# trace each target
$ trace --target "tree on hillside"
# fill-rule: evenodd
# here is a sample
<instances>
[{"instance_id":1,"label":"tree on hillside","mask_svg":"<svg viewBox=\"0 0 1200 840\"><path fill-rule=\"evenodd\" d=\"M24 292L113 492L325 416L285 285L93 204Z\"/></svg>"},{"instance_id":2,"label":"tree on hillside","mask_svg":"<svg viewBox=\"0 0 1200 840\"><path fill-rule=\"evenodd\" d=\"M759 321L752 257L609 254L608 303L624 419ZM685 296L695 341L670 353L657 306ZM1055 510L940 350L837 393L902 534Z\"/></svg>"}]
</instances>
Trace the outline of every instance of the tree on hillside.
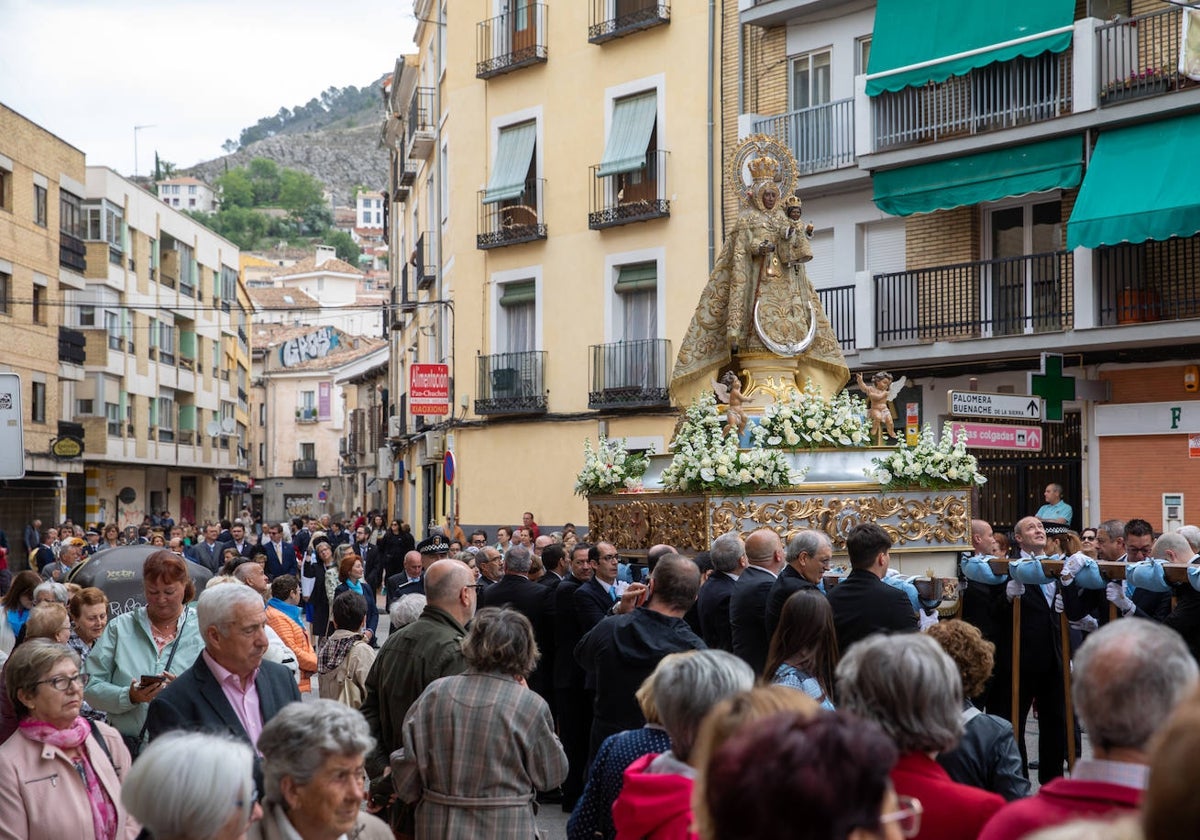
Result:
<instances>
[{"instance_id":1,"label":"tree on hillside","mask_svg":"<svg viewBox=\"0 0 1200 840\"><path fill-rule=\"evenodd\" d=\"M279 196L281 175L279 166L273 161L267 158L259 157L250 161L248 168L248 175L253 187L255 206L265 206L274 205L277 201Z\"/></svg>"},{"instance_id":2,"label":"tree on hillside","mask_svg":"<svg viewBox=\"0 0 1200 840\"><path fill-rule=\"evenodd\" d=\"M254 206L254 186L246 170L242 168L236 168L228 171L217 178L215 184L220 189L222 198L222 206L226 208L236 207L247 208Z\"/></svg>"},{"instance_id":3,"label":"tree on hillside","mask_svg":"<svg viewBox=\"0 0 1200 840\"><path fill-rule=\"evenodd\" d=\"M361 253L361 249L354 241L352 237L348 232L341 230L329 230L324 239L324 244L334 247L338 258L353 265L357 265L357 260Z\"/></svg>"},{"instance_id":4,"label":"tree on hillside","mask_svg":"<svg viewBox=\"0 0 1200 840\"><path fill-rule=\"evenodd\" d=\"M280 174L277 201L279 206L289 211L292 215L297 216L314 204L324 205L323 187L320 182L308 174L296 170L284 168Z\"/></svg>"}]
</instances>

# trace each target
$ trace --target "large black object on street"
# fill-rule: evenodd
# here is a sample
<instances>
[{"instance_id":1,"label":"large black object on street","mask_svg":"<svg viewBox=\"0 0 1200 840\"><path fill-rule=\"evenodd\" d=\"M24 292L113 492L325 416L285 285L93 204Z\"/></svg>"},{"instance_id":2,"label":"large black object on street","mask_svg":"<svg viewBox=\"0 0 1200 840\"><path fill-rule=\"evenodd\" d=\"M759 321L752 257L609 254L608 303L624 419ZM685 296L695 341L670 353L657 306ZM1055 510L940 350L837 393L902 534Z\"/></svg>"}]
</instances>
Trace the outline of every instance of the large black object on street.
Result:
<instances>
[{"instance_id":1,"label":"large black object on street","mask_svg":"<svg viewBox=\"0 0 1200 840\"><path fill-rule=\"evenodd\" d=\"M147 557L157 551L167 551L162 547L147 545L130 545L114 547L100 551L74 567L67 580L84 587L94 586L100 588L108 596L110 607L109 620L146 603L143 585L143 567ZM198 595L214 574L205 567L182 559L185 563Z\"/></svg>"}]
</instances>

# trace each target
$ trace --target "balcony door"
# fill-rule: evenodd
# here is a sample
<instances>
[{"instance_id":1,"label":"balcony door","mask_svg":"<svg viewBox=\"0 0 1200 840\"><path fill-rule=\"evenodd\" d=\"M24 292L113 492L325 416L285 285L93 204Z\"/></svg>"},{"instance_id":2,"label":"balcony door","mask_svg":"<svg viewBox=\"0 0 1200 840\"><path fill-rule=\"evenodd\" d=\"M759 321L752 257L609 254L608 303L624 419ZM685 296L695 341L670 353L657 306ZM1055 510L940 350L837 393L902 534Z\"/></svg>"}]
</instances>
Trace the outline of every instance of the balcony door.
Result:
<instances>
[{"instance_id":1,"label":"balcony door","mask_svg":"<svg viewBox=\"0 0 1200 840\"><path fill-rule=\"evenodd\" d=\"M518 60L524 51L530 51L536 46L536 11L533 0L506 0L506 11L511 27L511 41L514 60Z\"/></svg>"},{"instance_id":2,"label":"balcony door","mask_svg":"<svg viewBox=\"0 0 1200 840\"><path fill-rule=\"evenodd\" d=\"M1064 231L1060 200L1052 200L987 210L987 220L990 231L990 260L982 267L981 307L982 334L994 336L1041 332L1059 328L1062 303L1062 278L1059 271L1060 260L1054 254L1064 248Z\"/></svg>"},{"instance_id":3,"label":"balcony door","mask_svg":"<svg viewBox=\"0 0 1200 840\"><path fill-rule=\"evenodd\" d=\"M791 60L791 115L787 129L789 145L803 169L811 169L830 159L834 146L832 110L828 106L831 100L831 51L821 50L796 57Z\"/></svg>"},{"instance_id":4,"label":"balcony door","mask_svg":"<svg viewBox=\"0 0 1200 840\"><path fill-rule=\"evenodd\" d=\"M658 387L663 374L659 357L657 340L658 311L657 304L658 286L656 261L624 266L620 268L615 288L618 320L614 323L617 343L609 346L605 368L608 388L633 388L640 389Z\"/></svg>"}]
</instances>

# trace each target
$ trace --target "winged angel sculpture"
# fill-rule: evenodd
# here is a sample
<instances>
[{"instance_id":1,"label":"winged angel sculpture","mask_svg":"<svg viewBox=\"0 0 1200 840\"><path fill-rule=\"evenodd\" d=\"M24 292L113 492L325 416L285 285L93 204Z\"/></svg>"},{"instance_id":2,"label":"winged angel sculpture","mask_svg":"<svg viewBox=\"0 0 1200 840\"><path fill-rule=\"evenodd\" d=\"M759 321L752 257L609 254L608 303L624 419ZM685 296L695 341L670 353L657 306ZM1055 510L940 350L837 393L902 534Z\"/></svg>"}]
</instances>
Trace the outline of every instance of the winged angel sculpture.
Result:
<instances>
[{"instance_id":1,"label":"winged angel sculpture","mask_svg":"<svg viewBox=\"0 0 1200 840\"><path fill-rule=\"evenodd\" d=\"M907 382L904 376L895 381L887 371L878 371L872 375L871 385L866 384L861 373L856 374L857 385L868 397L868 408L867 415L872 424L871 436L875 439L876 445L882 445L882 432L885 428L888 438L897 438L893 421L897 415L893 402Z\"/></svg>"}]
</instances>

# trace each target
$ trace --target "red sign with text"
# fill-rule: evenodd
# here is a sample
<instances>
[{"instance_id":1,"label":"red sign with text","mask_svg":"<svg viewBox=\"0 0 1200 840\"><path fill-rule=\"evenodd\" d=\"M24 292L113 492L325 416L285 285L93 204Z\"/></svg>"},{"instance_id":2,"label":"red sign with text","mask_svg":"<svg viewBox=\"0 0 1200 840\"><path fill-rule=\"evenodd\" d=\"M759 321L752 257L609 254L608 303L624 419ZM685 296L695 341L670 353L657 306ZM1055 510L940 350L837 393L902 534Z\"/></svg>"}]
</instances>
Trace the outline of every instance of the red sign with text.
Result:
<instances>
[{"instance_id":1,"label":"red sign with text","mask_svg":"<svg viewBox=\"0 0 1200 840\"><path fill-rule=\"evenodd\" d=\"M1033 451L1041 451L1043 432L1041 427L1000 424L963 422L953 422L953 428L956 435L966 433L966 447Z\"/></svg>"},{"instance_id":2,"label":"red sign with text","mask_svg":"<svg viewBox=\"0 0 1200 840\"><path fill-rule=\"evenodd\" d=\"M410 374L408 396L408 410L414 415L445 415L450 412L449 399L449 379L448 364L413 364L410 368Z\"/></svg>"}]
</instances>

